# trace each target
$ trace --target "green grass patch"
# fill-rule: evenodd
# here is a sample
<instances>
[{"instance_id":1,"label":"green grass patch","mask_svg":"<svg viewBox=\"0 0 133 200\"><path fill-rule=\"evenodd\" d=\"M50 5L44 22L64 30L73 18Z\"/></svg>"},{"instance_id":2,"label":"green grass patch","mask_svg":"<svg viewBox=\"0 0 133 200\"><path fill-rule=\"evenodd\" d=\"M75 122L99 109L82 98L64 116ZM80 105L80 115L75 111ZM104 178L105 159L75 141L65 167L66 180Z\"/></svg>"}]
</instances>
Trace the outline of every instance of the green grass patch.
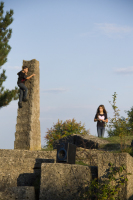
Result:
<instances>
[{"instance_id":1,"label":"green grass patch","mask_svg":"<svg viewBox=\"0 0 133 200\"><path fill-rule=\"evenodd\" d=\"M75 164L81 165L88 166L88 165L81 161L76 161Z\"/></svg>"},{"instance_id":2,"label":"green grass patch","mask_svg":"<svg viewBox=\"0 0 133 200\"><path fill-rule=\"evenodd\" d=\"M123 137L122 144L122 151L121 148L121 140L119 136L112 136L114 137L103 138L101 139L105 140L109 142L108 144L104 144L100 145L100 149L107 150L107 151L111 151L113 153L119 153L126 152L130 154L132 157L133 155L133 147L131 147L131 143L133 139L133 136L125 136L125 142ZM124 145L124 141L125 143L125 148Z\"/></svg>"},{"instance_id":3,"label":"green grass patch","mask_svg":"<svg viewBox=\"0 0 133 200\"><path fill-rule=\"evenodd\" d=\"M53 147L45 147L41 148L42 151L57 151L57 149L55 149L53 150Z\"/></svg>"},{"instance_id":4,"label":"green grass patch","mask_svg":"<svg viewBox=\"0 0 133 200\"><path fill-rule=\"evenodd\" d=\"M104 140L108 141L108 142L117 144L118 142L120 145L121 141L119 136L113 136L111 137L105 138L101 138ZM133 136L125 136L125 142L127 145L131 145L132 139L133 141Z\"/></svg>"}]
</instances>

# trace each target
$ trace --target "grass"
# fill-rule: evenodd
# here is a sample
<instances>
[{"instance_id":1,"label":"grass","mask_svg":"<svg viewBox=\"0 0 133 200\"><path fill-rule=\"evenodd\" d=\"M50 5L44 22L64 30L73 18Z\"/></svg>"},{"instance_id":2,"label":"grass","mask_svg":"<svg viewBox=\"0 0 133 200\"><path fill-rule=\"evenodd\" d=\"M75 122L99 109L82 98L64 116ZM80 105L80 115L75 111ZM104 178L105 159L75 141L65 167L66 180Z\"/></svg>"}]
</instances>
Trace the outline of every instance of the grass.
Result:
<instances>
[{"instance_id":1,"label":"grass","mask_svg":"<svg viewBox=\"0 0 133 200\"><path fill-rule=\"evenodd\" d=\"M53 147L42 147L41 150L43 151L55 151L56 150L57 152L57 149L55 149L53 150Z\"/></svg>"},{"instance_id":2,"label":"grass","mask_svg":"<svg viewBox=\"0 0 133 200\"><path fill-rule=\"evenodd\" d=\"M75 164L81 165L88 166L88 165L81 161L75 161Z\"/></svg>"},{"instance_id":3,"label":"grass","mask_svg":"<svg viewBox=\"0 0 133 200\"><path fill-rule=\"evenodd\" d=\"M118 136L111 136L113 137L103 138L101 139L106 140L111 143L118 144L119 143L120 145L120 137ZM125 136L125 142L127 145L131 145L132 139L133 141L133 136Z\"/></svg>"},{"instance_id":4,"label":"grass","mask_svg":"<svg viewBox=\"0 0 133 200\"><path fill-rule=\"evenodd\" d=\"M131 143L133 139L133 136L125 136L125 148L124 145L122 147L123 147L122 149L124 150L121 150L121 144L121 140L119 136L111 136L113 137L103 138L101 139L105 140L109 142L109 144L104 144L100 145L100 149L102 149L116 153L125 152L129 153L132 157L133 155L133 147L131 147ZM124 140L123 139L122 143L123 145L124 144Z\"/></svg>"}]
</instances>

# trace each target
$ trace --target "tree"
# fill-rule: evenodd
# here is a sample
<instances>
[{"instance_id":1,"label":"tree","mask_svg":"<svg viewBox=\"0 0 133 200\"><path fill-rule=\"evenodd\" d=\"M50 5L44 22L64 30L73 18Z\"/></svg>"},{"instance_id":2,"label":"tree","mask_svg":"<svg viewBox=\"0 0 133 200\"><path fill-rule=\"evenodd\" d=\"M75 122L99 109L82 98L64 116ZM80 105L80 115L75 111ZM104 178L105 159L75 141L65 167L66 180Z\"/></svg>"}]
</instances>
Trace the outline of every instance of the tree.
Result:
<instances>
[{"instance_id":1,"label":"tree","mask_svg":"<svg viewBox=\"0 0 133 200\"><path fill-rule=\"evenodd\" d=\"M120 118L119 115L120 117L119 111L120 111L119 109L117 110L118 107L115 105L116 101L115 103L116 96L116 94L117 96L116 91L113 96L113 104L111 104L113 109L114 109L114 118L110 118L110 121L108 126L106 123L105 127L106 126L110 128L107 130L109 137L114 136L119 136L120 138L121 151L126 148L125 140L125 136L131 135L132 133L132 131L130 129L129 118L126 118L126 119L123 117ZM133 127L133 124L132 125Z\"/></svg>"},{"instance_id":2,"label":"tree","mask_svg":"<svg viewBox=\"0 0 133 200\"><path fill-rule=\"evenodd\" d=\"M6 63L7 61L7 56L9 53L11 49L11 48L8 44L9 40L11 37L12 29L7 30L7 28L13 21L12 14L13 16L13 10L10 10L10 13L8 12L7 11L5 17L3 17L3 12L4 2L1 2L0 9L0 67ZM19 96L20 89L17 87L16 86L14 90L7 90L9 89L4 90L4 87L2 85L5 80L6 80L7 76L5 76L5 71L7 70L3 70L3 73L0 74L0 108L4 107L5 106L9 105L9 104L12 100L16 100L20 97Z\"/></svg>"},{"instance_id":3,"label":"tree","mask_svg":"<svg viewBox=\"0 0 133 200\"><path fill-rule=\"evenodd\" d=\"M118 107L115 105L116 101L115 102L116 98L116 94L117 95L115 91L113 96L112 94L113 98L113 103L112 105L109 100L110 105L111 104L114 111L114 118L110 118L109 117L110 121L108 126L107 124L105 125L110 128L107 130L108 134L110 137L113 136L121 136L121 134L124 135L128 135L130 134L129 129L128 118L125 119L124 117L120 117L119 111L121 110L117 109Z\"/></svg>"},{"instance_id":4,"label":"tree","mask_svg":"<svg viewBox=\"0 0 133 200\"><path fill-rule=\"evenodd\" d=\"M58 122L54 125L53 124L53 128L47 130L49 131L45 132L48 134L44 137L47 143L48 148L49 147L53 147L53 144L55 140L60 139L69 135L76 134L84 135L89 134L89 130L85 130L84 125L84 123L82 127L81 125L81 122L79 123L78 124L74 118L73 117L72 121L70 120L66 120L66 121L62 123L62 119L61 122L58 118Z\"/></svg>"},{"instance_id":5,"label":"tree","mask_svg":"<svg viewBox=\"0 0 133 200\"><path fill-rule=\"evenodd\" d=\"M127 111L124 111L127 113L129 120L128 119L129 127L130 130L133 134L133 107L132 105L131 110Z\"/></svg>"}]
</instances>

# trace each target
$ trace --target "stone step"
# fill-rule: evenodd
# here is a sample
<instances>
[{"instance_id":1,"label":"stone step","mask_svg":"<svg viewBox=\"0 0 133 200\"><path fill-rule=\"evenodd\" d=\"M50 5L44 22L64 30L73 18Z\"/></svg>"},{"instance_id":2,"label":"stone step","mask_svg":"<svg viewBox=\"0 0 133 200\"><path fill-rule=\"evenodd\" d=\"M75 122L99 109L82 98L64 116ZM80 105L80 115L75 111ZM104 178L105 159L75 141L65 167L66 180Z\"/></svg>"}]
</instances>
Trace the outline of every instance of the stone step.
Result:
<instances>
[{"instance_id":1,"label":"stone step","mask_svg":"<svg viewBox=\"0 0 133 200\"><path fill-rule=\"evenodd\" d=\"M55 160L53 159L32 158L26 158L23 156L21 157L0 157L0 191L4 191L5 189L9 187L24 186L33 186L33 184L37 177L40 172L41 174L41 167L42 163L54 163Z\"/></svg>"},{"instance_id":2,"label":"stone step","mask_svg":"<svg viewBox=\"0 0 133 200\"><path fill-rule=\"evenodd\" d=\"M22 200L27 200L27 199L31 200L35 200L35 192L34 187L30 186L23 186L19 187L20 186L16 187L12 187L5 190L4 192L0 192L0 200L17 200L15 199Z\"/></svg>"},{"instance_id":3,"label":"stone step","mask_svg":"<svg viewBox=\"0 0 133 200\"><path fill-rule=\"evenodd\" d=\"M26 150L10 149L0 149L0 157L11 157L20 158L22 157L26 159L28 158L32 158L36 159L40 158L47 159L55 159L55 157L57 152L55 151L34 151Z\"/></svg>"},{"instance_id":4,"label":"stone step","mask_svg":"<svg viewBox=\"0 0 133 200\"><path fill-rule=\"evenodd\" d=\"M36 162L36 159L32 158L26 158L26 159L23 157L0 157L0 173L1 173L8 170L8 171L12 170L10 171L17 169L15 170L22 169L20 170L25 169L28 171L26 172L33 170L34 166Z\"/></svg>"}]
</instances>

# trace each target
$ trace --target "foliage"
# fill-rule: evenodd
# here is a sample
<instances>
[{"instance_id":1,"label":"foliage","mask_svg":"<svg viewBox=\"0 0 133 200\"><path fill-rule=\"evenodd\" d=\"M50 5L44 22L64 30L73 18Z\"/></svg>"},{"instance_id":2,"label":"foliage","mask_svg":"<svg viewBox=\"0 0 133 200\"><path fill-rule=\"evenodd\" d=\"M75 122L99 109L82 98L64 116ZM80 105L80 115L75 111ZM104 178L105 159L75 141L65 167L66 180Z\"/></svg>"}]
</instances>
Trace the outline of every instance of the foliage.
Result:
<instances>
[{"instance_id":1,"label":"foliage","mask_svg":"<svg viewBox=\"0 0 133 200\"><path fill-rule=\"evenodd\" d=\"M49 147L46 146L42 148L41 147L41 151L53 151L53 148L48 146Z\"/></svg>"},{"instance_id":2,"label":"foliage","mask_svg":"<svg viewBox=\"0 0 133 200\"><path fill-rule=\"evenodd\" d=\"M131 146L131 142L133 139L133 135L127 135L129 136L125 136L125 142L124 140L125 144L125 148L121 150L121 138L118 136L112 136L107 138L103 138L103 140L105 140L109 142L108 144L102 144L100 145L100 149L101 149L113 152L113 153L117 153L126 152L130 154L132 157L133 155L133 148Z\"/></svg>"},{"instance_id":3,"label":"foliage","mask_svg":"<svg viewBox=\"0 0 133 200\"><path fill-rule=\"evenodd\" d=\"M53 128L47 130L49 131L45 132L48 134L44 137L47 143L47 146L52 147L53 147L53 144L55 140L60 139L67 136L74 134L78 134L83 135L89 134L89 130L85 130L84 125L84 123L82 127L81 125L81 122L79 123L78 124L74 118L73 117L72 121L70 120L66 120L66 121L62 123L62 119L61 122L58 118L58 122L54 125L53 124Z\"/></svg>"},{"instance_id":4,"label":"foliage","mask_svg":"<svg viewBox=\"0 0 133 200\"><path fill-rule=\"evenodd\" d=\"M88 166L88 164L87 164L80 160L81 161L76 161L75 164L84 165L84 166Z\"/></svg>"},{"instance_id":5,"label":"foliage","mask_svg":"<svg viewBox=\"0 0 133 200\"><path fill-rule=\"evenodd\" d=\"M107 178L101 181L100 178L96 178L90 182L90 184L88 188L85 192L80 195L82 196L80 196L82 200L88 200L92 199L97 200L112 200L119 199L118 194L119 191L122 185L126 185L124 184L129 180L126 177L126 175L131 175L131 173L125 173L125 174L120 176L120 172L121 174L125 169L126 171L126 167L123 165L119 167L113 167L114 164L110 163L109 171L110 172L105 175ZM116 178L116 174L119 174L119 178ZM112 184L112 181L116 183L114 184Z\"/></svg>"},{"instance_id":6,"label":"foliage","mask_svg":"<svg viewBox=\"0 0 133 200\"><path fill-rule=\"evenodd\" d=\"M10 10L10 13L8 12L7 11L5 17L3 17L3 12L4 2L1 2L0 7L0 67L6 63L7 61L7 56L9 53L11 49L11 48L8 44L9 40L11 37L12 29L7 30L7 28L13 21L12 14L13 16L13 10ZM12 100L17 100L19 98L19 94L20 90L18 87L15 87L15 89L10 91L11 90L6 89L4 92L4 87L2 85L4 81L5 81L7 77L5 75L5 71L7 70L3 70L3 73L0 74L0 108L1 108L8 105Z\"/></svg>"},{"instance_id":7,"label":"foliage","mask_svg":"<svg viewBox=\"0 0 133 200\"><path fill-rule=\"evenodd\" d=\"M130 135L132 132L130 131L130 127L131 123L129 123L129 118L126 118L126 119L123 117L120 118L119 116L120 116L119 112L120 110L116 108L118 108L115 104L116 96L116 94L117 96L116 91L113 96L113 104L111 104L114 111L114 118L110 118L110 121L108 126L106 123L105 127L106 126L110 128L107 130L109 137L114 136L119 136L121 140L121 149L125 148L125 137L126 135Z\"/></svg>"},{"instance_id":8,"label":"foliage","mask_svg":"<svg viewBox=\"0 0 133 200\"><path fill-rule=\"evenodd\" d=\"M114 118L110 119L109 125L106 126L110 128L107 130L108 134L110 137L113 136L119 136L121 140L121 150L125 149L126 148L125 141L125 136L129 135L133 132L130 131L130 127L131 123L129 125L129 118L126 118L126 119L123 117L119 118L121 117L119 117L120 115L118 111L120 111L119 109L117 110L118 107L115 105L116 95L117 95L115 91L114 95L112 95L113 97L113 104L111 104L113 109L114 109Z\"/></svg>"},{"instance_id":9,"label":"foliage","mask_svg":"<svg viewBox=\"0 0 133 200\"><path fill-rule=\"evenodd\" d=\"M124 111L127 113L129 120L128 122L129 124L131 135L133 132L133 107L130 108L132 109L128 111Z\"/></svg>"}]
</instances>

